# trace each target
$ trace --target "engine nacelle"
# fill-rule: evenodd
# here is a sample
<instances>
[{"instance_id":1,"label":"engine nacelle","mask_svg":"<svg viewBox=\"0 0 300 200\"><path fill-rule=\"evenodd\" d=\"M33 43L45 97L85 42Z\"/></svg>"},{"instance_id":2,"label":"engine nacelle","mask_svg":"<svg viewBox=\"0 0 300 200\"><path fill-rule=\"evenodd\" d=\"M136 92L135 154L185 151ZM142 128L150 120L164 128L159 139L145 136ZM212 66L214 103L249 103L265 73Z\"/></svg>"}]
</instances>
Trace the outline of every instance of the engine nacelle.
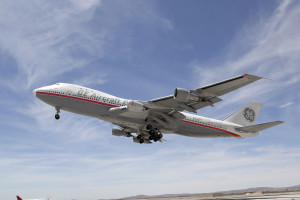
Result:
<instances>
[{"instance_id":1,"label":"engine nacelle","mask_svg":"<svg viewBox=\"0 0 300 200\"><path fill-rule=\"evenodd\" d=\"M134 112L141 112L145 110L146 109L144 105L143 104L143 103L133 100L130 100L127 105L127 109Z\"/></svg>"},{"instance_id":2,"label":"engine nacelle","mask_svg":"<svg viewBox=\"0 0 300 200\"><path fill-rule=\"evenodd\" d=\"M112 131L112 135L117 136L129 137L132 135L130 133L125 131L121 128L117 127L113 127Z\"/></svg>"},{"instance_id":3,"label":"engine nacelle","mask_svg":"<svg viewBox=\"0 0 300 200\"><path fill-rule=\"evenodd\" d=\"M184 102L193 101L197 102L201 100L201 98L197 95L192 93L188 90L180 88L176 88L174 92L174 99L180 101Z\"/></svg>"}]
</instances>

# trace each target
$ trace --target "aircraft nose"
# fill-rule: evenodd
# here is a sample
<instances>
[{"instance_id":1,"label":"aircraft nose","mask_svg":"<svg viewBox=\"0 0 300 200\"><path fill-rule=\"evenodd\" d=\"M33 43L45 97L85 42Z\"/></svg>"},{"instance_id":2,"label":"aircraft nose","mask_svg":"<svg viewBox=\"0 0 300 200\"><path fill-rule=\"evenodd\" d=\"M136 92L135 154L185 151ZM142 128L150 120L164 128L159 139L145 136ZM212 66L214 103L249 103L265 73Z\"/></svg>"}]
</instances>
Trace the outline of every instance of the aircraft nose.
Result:
<instances>
[{"instance_id":1,"label":"aircraft nose","mask_svg":"<svg viewBox=\"0 0 300 200\"><path fill-rule=\"evenodd\" d=\"M35 89L34 91L33 89L33 93L36 97L36 94L38 90L39 89Z\"/></svg>"},{"instance_id":2,"label":"aircraft nose","mask_svg":"<svg viewBox=\"0 0 300 200\"><path fill-rule=\"evenodd\" d=\"M34 91L33 89L33 93L36 97L36 94L38 90L39 89L35 89Z\"/></svg>"},{"instance_id":3,"label":"aircraft nose","mask_svg":"<svg viewBox=\"0 0 300 200\"><path fill-rule=\"evenodd\" d=\"M46 88L47 87L40 87L42 88L38 88L34 90L33 89L33 93L36 97L38 92L43 92Z\"/></svg>"},{"instance_id":4,"label":"aircraft nose","mask_svg":"<svg viewBox=\"0 0 300 200\"><path fill-rule=\"evenodd\" d=\"M44 92L48 92L46 91L53 89L53 85L49 85L51 86L46 86L38 88L33 90L33 94L36 96Z\"/></svg>"}]
</instances>

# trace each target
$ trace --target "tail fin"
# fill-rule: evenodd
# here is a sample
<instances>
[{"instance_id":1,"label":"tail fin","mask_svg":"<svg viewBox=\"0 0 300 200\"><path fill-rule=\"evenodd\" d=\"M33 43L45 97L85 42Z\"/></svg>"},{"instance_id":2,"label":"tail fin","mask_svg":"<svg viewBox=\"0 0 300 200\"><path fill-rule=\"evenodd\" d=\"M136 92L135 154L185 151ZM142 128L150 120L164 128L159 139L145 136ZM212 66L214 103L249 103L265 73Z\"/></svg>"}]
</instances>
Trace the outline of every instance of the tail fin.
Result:
<instances>
[{"instance_id":1,"label":"tail fin","mask_svg":"<svg viewBox=\"0 0 300 200\"><path fill-rule=\"evenodd\" d=\"M234 113L225 119L224 120L224 121L234 123L243 126L249 126L254 124L261 108L262 107L262 103L258 102L251 102L245 106Z\"/></svg>"},{"instance_id":2,"label":"tail fin","mask_svg":"<svg viewBox=\"0 0 300 200\"><path fill-rule=\"evenodd\" d=\"M16 196L17 198L17 200L21 200L23 199L18 196Z\"/></svg>"}]
</instances>

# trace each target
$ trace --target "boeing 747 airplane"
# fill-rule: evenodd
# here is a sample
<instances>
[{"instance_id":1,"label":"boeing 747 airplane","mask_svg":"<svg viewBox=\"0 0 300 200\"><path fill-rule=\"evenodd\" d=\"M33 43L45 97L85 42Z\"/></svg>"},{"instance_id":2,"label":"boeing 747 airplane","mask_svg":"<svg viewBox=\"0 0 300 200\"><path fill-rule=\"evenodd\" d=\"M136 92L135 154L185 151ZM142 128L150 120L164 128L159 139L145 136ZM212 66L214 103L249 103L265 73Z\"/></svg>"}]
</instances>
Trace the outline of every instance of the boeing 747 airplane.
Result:
<instances>
[{"instance_id":1,"label":"boeing 747 airplane","mask_svg":"<svg viewBox=\"0 0 300 200\"><path fill-rule=\"evenodd\" d=\"M257 136L260 131L274 126L283 123L282 121L277 121L260 124L254 124L263 103L256 102L252 102L242 108L223 120L212 119L188 113L181 111L185 111L196 113L196 110L209 106L214 106L214 104L221 101L219 97L230 92L254 82L262 78L248 73L240 76L195 89L188 89L176 88L174 94L168 96L147 101L123 99L100 91L77 85L65 83L60 83L35 89L33 92L35 96L56 109L55 119L59 119L61 110L97 118L114 124L118 126L112 129L112 135L117 136L132 137L134 142L139 143L151 143L151 141L163 141L163 137L162 133L166 134L171 133L192 137L206 138L225 137L231 137L240 138Z\"/></svg>"}]
</instances>

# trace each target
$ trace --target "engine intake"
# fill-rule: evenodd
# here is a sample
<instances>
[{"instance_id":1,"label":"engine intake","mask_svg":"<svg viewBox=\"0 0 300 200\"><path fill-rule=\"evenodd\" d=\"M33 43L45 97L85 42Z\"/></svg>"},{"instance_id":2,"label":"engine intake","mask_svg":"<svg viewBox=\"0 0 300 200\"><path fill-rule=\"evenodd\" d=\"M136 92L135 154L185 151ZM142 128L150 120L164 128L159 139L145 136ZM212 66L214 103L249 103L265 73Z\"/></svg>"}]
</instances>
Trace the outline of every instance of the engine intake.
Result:
<instances>
[{"instance_id":1,"label":"engine intake","mask_svg":"<svg viewBox=\"0 0 300 200\"><path fill-rule=\"evenodd\" d=\"M176 88L174 92L174 99L178 101L186 102L190 101L194 101L196 102L201 101L201 98L197 95L193 93L192 94L189 90L181 88Z\"/></svg>"}]
</instances>

